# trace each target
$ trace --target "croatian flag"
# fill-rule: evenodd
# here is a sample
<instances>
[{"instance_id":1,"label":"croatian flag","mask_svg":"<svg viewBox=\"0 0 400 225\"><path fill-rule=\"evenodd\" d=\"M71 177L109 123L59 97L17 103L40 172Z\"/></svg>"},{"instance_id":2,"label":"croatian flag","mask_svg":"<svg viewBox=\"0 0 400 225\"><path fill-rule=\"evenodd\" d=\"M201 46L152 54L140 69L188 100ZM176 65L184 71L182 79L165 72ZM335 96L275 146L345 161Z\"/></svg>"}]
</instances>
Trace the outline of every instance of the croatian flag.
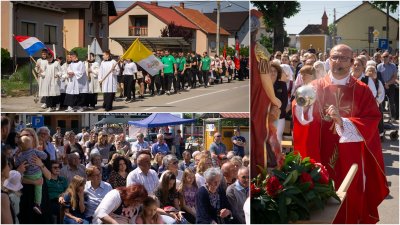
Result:
<instances>
[{"instance_id":1,"label":"croatian flag","mask_svg":"<svg viewBox=\"0 0 400 225\"><path fill-rule=\"evenodd\" d=\"M15 36L15 38L26 52L27 52L29 56L31 56L38 51L44 48L47 48L40 40L35 37L23 36Z\"/></svg>"}]
</instances>

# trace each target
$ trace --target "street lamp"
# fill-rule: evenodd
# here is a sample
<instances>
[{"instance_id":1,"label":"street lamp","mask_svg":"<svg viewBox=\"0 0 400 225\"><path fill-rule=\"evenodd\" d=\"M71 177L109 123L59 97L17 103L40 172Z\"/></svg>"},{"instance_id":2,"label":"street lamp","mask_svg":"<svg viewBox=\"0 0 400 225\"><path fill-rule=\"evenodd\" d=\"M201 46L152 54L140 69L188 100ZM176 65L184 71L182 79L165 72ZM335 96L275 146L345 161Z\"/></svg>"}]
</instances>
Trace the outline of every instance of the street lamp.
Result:
<instances>
[{"instance_id":1,"label":"street lamp","mask_svg":"<svg viewBox=\"0 0 400 225\"><path fill-rule=\"evenodd\" d=\"M216 42L216 50L218 57L219 55L219 50L220 46L219 48L220 42L220 11L224 9L228 8L232 6L232 5L230 2L228 5L221 9L220 2L219 0L217 2L217 25Z\"/></svg>"}]
</instances>

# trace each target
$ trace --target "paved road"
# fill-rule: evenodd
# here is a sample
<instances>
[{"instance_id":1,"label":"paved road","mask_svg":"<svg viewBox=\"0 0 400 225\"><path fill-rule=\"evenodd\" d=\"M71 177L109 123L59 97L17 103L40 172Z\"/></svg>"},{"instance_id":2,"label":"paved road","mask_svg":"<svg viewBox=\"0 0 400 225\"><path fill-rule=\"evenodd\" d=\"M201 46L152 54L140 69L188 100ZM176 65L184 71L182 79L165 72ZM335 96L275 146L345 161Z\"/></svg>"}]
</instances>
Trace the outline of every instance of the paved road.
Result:
<instances>
[{"instance_id":1,"label":"paved road","mask_svg":"<svg viewBox=\"0 0 400 225\"><path fill-rule=\"evenodd\" d=\"M386 175L390 191L389 195L381 204L378 209L380 217L379 224L399 224L399 140L392 141L389 137L391 130L386 132L385 141L382 144ZM399 120L394 124L399 125Z\"/></svg>"},{"instance_id":2,"label":"paved road","mask_svg":"<svg viewBox=\"0 0 400 225\"><path fill-rule=\"evenodd\" d=\"M201 87L180 93L182 94L173 94L169 96L165 95L151 97L145 94L145 99L139 99L134 102L126 104L121 98L114 102L114 110L111 112L249 112L249 80L241 81L235 81L212 86L208 88ZM2 98L1 107L2 112L44 112L45 110L40 108L40 103L34 103L32 95L27 97L10 97ZM99 100L96 109L88 112L105 112L100 106L103 104L102 96L99 96Z\"/></svg>"}]
</instances>

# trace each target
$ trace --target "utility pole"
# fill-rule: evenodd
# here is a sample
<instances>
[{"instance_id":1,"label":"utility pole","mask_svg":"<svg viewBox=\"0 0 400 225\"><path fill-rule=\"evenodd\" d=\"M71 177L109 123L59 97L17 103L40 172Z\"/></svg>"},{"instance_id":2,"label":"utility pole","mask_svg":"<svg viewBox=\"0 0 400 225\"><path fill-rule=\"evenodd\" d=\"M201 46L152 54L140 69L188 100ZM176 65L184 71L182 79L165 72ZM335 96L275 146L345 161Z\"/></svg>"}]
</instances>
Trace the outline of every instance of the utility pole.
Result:
<instances>
[{"instance_id":1,"label":"utility pole","mask_svg":"<svg viewBox=\"0 0 400 225\"><path fill-rule=\"evenodd\" d=\"M219 53L220 37L220 2L221 1L217 0L217 23L216 40L216 53L219 57Z\"/></svg>"},{"instance_id":2,"label":"utility pole","mask_svg":"<svg viewBox=\"0 0 400 225\"><path fill-rule=\"evenodd\" d=\"M334 32L334 38L333 43L334 47L337 43L336 37L337 37L336 21L336 8L334 8L334 20L333 22L334 26L334 30L333 34Z\"/></svg>"},{"instance_id":3,"label":"utility pole","mask_svg":"<svg viewBox=\"0 0 400 225\"><path fill-rule=\"evenodd\" d=\"M389 1L387 1L386 16L386 38L388 42L388 47L389 45Z\"/></svg>"}]
</instances>

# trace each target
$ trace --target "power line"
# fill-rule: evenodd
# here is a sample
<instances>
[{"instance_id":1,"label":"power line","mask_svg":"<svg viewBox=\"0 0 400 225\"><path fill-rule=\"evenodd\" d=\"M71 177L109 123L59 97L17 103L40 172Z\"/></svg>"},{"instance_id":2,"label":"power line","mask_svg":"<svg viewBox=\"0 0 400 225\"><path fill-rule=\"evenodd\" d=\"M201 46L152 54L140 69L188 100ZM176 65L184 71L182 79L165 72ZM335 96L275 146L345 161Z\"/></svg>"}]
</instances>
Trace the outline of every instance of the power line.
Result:
<instances>
[{"instance_id":1,"label":"power line","mask_svg":"<svg viewBox=\"0 0 400 225\"><path fill-rule=\"evenodd\" d=\"M228 1L228 2L237 6L246 10L249 10L249 8L246 8L238 4L233 1Z\"/></svg>"}]
</instances>

